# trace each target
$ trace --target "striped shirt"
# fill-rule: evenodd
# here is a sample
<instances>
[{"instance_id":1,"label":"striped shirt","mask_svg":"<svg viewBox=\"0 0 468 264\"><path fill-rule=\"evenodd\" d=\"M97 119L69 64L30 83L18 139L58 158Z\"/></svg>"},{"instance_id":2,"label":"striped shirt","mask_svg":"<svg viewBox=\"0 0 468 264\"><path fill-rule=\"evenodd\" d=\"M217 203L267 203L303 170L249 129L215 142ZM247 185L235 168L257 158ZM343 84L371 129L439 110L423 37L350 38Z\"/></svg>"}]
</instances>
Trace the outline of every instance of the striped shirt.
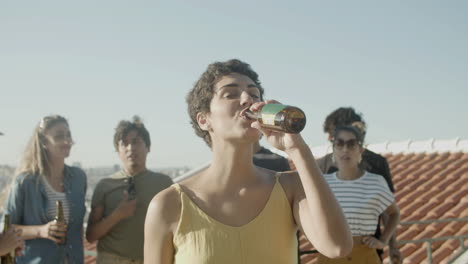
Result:
<instances>
[{"instance_id":1,"label":"striped shirt","mask_svg":"<svg viewBox=\"0 0 468 264\"><path fill-rule=\"evenodd\" d=\"M66 194L63 192L59 192L53 189L51 185L49 183L44 177L43 179L47 196L47 217L50 219L54 219L57 213L56 202L57 201L62 201L62 205L65 219L67 223L69 222L70 208L69 202L66 198Z\"/></svg>"},{"instance_id":2,"label":"striped shirt","mask_svg":"<svg viewBox=\"0 0 468 264\"><path fill-rule=\"evenodd\" d=\"M382 213L394 202L394 197L383 177L377 174L370 173L366 171L362 177L354 180L342 180L336 177L336 172L324 176L340 205L345 215L353 236L373 235L377 227L379 216Z\"/></svg>"}]
</instances>

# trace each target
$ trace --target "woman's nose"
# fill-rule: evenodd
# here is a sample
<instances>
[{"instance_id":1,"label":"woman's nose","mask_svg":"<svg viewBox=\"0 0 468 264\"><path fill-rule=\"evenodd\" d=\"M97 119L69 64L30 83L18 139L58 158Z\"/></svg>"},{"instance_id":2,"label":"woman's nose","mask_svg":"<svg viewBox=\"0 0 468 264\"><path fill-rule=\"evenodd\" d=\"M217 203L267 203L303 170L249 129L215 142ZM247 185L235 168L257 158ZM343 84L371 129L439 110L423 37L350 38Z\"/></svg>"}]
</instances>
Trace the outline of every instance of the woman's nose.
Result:
<instances>
[{"instance_id":1,"label":"woman's nose","mask_svg":"<svg viewBox=\"0 0 468 264\"><path fill-rule=\"evenodd\" d=\"M64 140L66 144L71 145L75 144L74 143L74 142L71 136L65 137L65 140Z\"/></svg>"},{"instance_id":2,"label":"woman's nose","mask_svg":"<svg viewBox=\"0 0 468 264\"><path fill-rule=\"evenodd\" d=\"M133 143L129 143L126 147L127 150L131 150L135 148L133 147L135 147Z\"/></svg>"},{"instance_id":3,"label":"woman's nose","mask_svg":"<svg viewBox=\"0 0 468 264\"><path fill-rule=\"evenodd\" d=\"M250 94L248 92L244 91L241 94L241 105L245 106L250 105L252 105L254 101L254 100Z\"/></svg>"}]
</instances>

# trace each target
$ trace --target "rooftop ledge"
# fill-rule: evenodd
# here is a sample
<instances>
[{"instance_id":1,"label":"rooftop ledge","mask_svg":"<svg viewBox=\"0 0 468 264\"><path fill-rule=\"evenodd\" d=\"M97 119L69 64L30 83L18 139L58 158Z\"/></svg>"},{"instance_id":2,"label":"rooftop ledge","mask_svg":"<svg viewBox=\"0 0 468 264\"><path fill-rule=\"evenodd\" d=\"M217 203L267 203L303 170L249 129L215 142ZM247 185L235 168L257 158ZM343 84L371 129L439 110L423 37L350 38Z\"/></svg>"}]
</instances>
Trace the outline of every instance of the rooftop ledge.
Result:
<instances>
[{"instance_id":1,"label":"rooftop ledge","mask_svg":"<svg viewBox=\"0 0 468 264\"><path fill-rule=\"evenodd\" d=\"M368 144L365 147L374 152L382 154L393 154L428 153L458 152L468 153L468 139L453 138L455 139L442 139L414 140L410 139L402 141L387 141L382 143ZM331 144L317 146L311 148L316 159L324 156L327 154L332 152ZM175 178L173 181L178 182L195 174L205 169L210 163L209 161ZM271 151L282 156L287 158L287 154L284 152L270 147Z\"/></svg>"},{"instance_id":2,"label":"rooftop ledge","mask_svg":"<svg viewBox=\"0 0 468 264\"><path fill-rule=\"evenodd\" d=\"M459 138L449 139L434 139L433 138L426 140L414 140L410 139L402 141L388 141L381 143L371 144L367 144L366 148L374 152L382 154L397 154L401 153L405 154L414 153L432 153L455 152L468 152L468 140ZM332 152L331 143L330 144L312 147L312 151L315 157L318 158ZM286 153L275 149L270 149L271 151L283 156L287 157Z\"/></svg>"}]
</instances>

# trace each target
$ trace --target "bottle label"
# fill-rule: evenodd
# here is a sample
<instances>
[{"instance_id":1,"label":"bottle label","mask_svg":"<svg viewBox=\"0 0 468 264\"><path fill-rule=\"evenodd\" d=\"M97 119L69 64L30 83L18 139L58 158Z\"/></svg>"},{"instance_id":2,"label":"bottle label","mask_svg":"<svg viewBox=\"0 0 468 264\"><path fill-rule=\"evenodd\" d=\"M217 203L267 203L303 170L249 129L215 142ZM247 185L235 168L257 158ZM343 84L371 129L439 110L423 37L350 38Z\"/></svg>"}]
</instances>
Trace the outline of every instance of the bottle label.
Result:
<instances>
[{"instance_id":1,"label":"bottle label","mask_svg":"<svg viewBox=\"0 0 468 264\"><path fill-rule=\"evenodd\" d=\"M278 104L266 104L262 107L261 112L262 123L266 125L270 125L274 126L275 124L275 118L277 114L285 108L287 107L286 105Z\"/></svg>"}]
</instances>

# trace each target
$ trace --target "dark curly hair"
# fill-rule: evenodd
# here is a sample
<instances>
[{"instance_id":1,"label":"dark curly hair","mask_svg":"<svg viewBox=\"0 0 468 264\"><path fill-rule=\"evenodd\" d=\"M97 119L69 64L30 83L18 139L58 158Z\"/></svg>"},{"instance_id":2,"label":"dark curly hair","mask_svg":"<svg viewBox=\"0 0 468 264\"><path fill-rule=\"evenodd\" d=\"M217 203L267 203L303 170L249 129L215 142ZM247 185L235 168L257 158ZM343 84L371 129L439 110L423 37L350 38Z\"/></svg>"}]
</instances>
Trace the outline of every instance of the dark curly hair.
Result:
<instances>
[{"instance_id":1,"label":"dark curly hair","mask_svg":"<svg viewBox=\"0 0 468 264\"><path fill-rule=\"evenodd\" d=\"M121 120L115 129L114 139L113 141L116 151L118 151L118 147L119 141L126 137L130 131L134 130L138 132L137 133L143 140L148 148L150 148L151 144L150 136L148 131L145 127L140 117L138 116L133 116L132 121L125 120Z\"/></svg>"},{"instance_id":2,"label":"dark curly hair","mask_svg":"<svg viewBox=\"0 0 468 264\"><path fill-rule=\"evenodd\" d=\"M340 107L332 112L327 116L323 125L323 131L328 134L333 135L337 127L342 126L349 126L354 124L352 123L363 123L355 127L361 130L362 135L362 139L364 139L366 130L365 129L366 124L363 118L361 113L357 113L354 108L350 107Z\"/></svg>"},{"instance_id":3,"label":"dark curly hair","mask_svg":"<svg viewBox=\"0 0 468 264\"><path fill-rule=\"evenodd\" d=\"M352 133L354 135L360 146L362 146L364 142L363 143L364 139L363 135L359 129L354 126L337 126L333 133L333 138L336 138L339 134L340 132L345 131Z\"/></svg>"},{"instance_id":4,"label":"dark curly hair","mask_svg":"<svg viewBox=\"0 0 468 264\"><path fill-rule=\"evenodd\" d=\"M232 59L224 62L215 62L209 65L204 73L200 77L186 97L186 101L188 106L188 112L191 120L191 124L198 136L204 139L210 148L211 146L211 139L209 133L199 127L197 120L197 114L201 112L206 113L210 113L210 104L214 94L214 86L222 77L232 73L236 73L244 75L250 78L257 86L260 92L260 98L263 100L264 91L258 78L258 74L250 67L250 65L237 59Z\"/></svg>"}]
</instances>

